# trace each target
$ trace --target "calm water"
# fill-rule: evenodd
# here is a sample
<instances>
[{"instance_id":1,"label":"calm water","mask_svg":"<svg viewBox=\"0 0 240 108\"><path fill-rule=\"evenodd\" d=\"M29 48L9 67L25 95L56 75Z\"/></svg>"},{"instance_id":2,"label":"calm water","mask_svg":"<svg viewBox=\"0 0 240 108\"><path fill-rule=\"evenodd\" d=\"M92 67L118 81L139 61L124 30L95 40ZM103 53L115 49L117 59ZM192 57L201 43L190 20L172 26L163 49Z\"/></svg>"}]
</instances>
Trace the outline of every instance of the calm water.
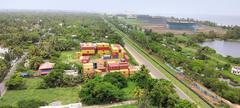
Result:
<instances>
[{"instance_id":1,"label":"calm water","mask_svg":"<svg viewBox=\"0 0 240 108\"><path fill-rule=\"evenodd\" d=\"M214 40L216 41L211 41L205 42L201 44L203 46L207 46L212 48L216 50L218 53L223 55L224 56L230 55L231 56L236 57L240 57L240 41L228 41Z\"/></svg>"}]
</instances>

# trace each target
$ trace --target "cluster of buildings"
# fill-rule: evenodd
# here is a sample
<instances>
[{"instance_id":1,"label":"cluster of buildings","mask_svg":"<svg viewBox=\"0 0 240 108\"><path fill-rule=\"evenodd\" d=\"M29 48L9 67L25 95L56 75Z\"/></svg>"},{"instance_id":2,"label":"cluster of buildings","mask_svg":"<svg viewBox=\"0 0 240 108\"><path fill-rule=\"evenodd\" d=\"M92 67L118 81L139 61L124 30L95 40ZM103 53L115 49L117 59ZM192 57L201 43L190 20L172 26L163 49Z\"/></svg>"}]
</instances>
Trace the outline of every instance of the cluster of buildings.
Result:
<instances>
[{"instance_id":1,"label":"cluster of buildings","mask_svg":"<svg viewBox=\"0 0 240 108\"><path fill-rule=\"evenodd\" d=\"M104 75L108 72L120 72L126 77L127 77L132 74L139 70L139 66L131 66L129 63L129 57L126 51L125 50L122 46L118 44L100 43L80 43L80 52L76 52L76 56L78 60L82 63L83 69L83 75L86 77L92 77L96 74L100 75ZM55 65L55 63L45 62L40 65L38 69L38 74L35 74L35 76L44 75L46 75L50 73L53 69ZM76 76L78 75L78 71L74 70L65 70L66 75ZM30 75L26 72L22 72L21 75L23 77L27 77Z\"/></svg>"},{"instance_id":2,"label":"cluster of buildings","mask_svg":"<svg viewBox=\"0 0 240 108\"><path fill-rule=\"evenodd\" d=\"M101 75L103 75L108 72L120 72L126 77L127 77L132 74L138 70L138 67L132 66L128 63L129 59L129 57L127 53L124 48L120 45L119 44L99 43L80 43L80 47L81 51L79 52L77 52L77 57L83 65L83 72L84 76L88 77L92 77L96 74Z\"/></svg>"}]
</instances>

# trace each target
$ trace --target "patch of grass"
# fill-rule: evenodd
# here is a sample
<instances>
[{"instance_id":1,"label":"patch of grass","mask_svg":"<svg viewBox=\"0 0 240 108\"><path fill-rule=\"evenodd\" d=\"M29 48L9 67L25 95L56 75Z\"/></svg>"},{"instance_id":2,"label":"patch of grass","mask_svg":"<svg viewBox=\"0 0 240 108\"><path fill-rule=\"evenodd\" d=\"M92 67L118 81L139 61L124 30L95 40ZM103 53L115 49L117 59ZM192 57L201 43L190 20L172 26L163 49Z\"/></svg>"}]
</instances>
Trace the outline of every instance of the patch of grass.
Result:
<instances>
[{"instance_id":1,"label":"patch of grass","mask_svg":"<svg viewBox=\"0 0 240 108\"><path fill-rule=\"evenodd\" d=\"M110 108L137 108L137 105L135 104L131 104L127 105L125 105L113 107Z\"/></svg>"},{"instance_id":2,"label":"patch of grass","mask_svg":"<svg viewBox=\"0 0 240 108\"><path fill-rule=\"evenodd\" d=\"M7 91L5 95L0 100L1 105L16 105L18 101L25 99L36 99L45 101L49 103L56 101L60 101L64 104L75 103L79 101L78 92L79 94L79 87L71 87L67 88L60 88L42 89L35 89L17 90L11 90Z\"/></svg>"},{"instance_id":3,"label":"patch of grass","mask_svg":"<svg viewBox=\"0 0 240 108\"><path fill-rule=\"evenodd\" d=\"M78 95L80 88L81 87L77 87L59 88L39 89L37 89L41 83L43 79L39 77L35 78L25 78L26 82L26 89L24 90L8 90L6 93L0 100L1 105L16 105L18 101L25 99L36 99L45 101L49 103L53 102L54 101L60 101L64 104L72 103L80 101L79 100Z\"/></svg>"},{"instance_id":4,"label":"patch of grass","mask_svg":"<svg viewBox=\"0 0 240 108\"><path fill-rule=\"evenodd\" d=\"M35 89L39 87L43 79L38 77L34 78L25 78L26 81L26 85L27 89Z\"/></svg>"},{"instance_id":5,"label":"patch of grass","mask_svg":"<svg viewBox=\"0 0 240 108\"><path fill-rule=\"evenodd\" d=\"M126 88L121 89L123 90L124 93L125 91L125 96L123 96L127 99L134 99L134 93L133 92L136 87L136 84L133 82L129 81L128 83L128 87Z\"/></svg>"},{"instance_id":6,"label":"patch of grass","mask_svg":"<svg viewBox=\"0 0 240 108\"><path fill-rule=\"evenodd\" d=\"M61 52L59 59L61 62L66 63L74 63L78 61L76 58L75 54L77 54L75 53L79 51L76 50L72 50L74 51L65 51Z\"/></svg>"}]
</instances>

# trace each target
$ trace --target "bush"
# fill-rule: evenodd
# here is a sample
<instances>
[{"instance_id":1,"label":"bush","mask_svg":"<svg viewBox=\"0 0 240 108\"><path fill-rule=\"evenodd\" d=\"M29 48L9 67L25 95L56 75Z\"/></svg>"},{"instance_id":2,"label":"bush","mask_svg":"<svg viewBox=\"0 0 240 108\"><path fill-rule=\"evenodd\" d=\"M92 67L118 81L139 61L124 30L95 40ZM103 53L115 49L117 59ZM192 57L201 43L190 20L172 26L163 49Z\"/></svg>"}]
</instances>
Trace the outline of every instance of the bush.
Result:
<instances>
[{"instance_id":1,"label":"bush","mask_svg":"<svg viewBox=\"0 0 240 108\"><path fill-rule=\"evenodd\" d=\"M88 80L82 87L80 91L79 96L82 102L85 104L91 105L92 104L98 104L109 103L123 100L123 92L118 88L110 83L101 81L102 80Z\"/></svg>"},{"instance_id":2,"label":"bush","mask_svg":"<svg viewBox=\"0 0 240 108\"><path fill-rule=\"evenodd\" d=\"M136 83L136 85L140 87L141 88L148 88L149 84L149 80L151 79L151 75L150 77L149 72L145 67L146 66L142 66L140 71L134 74L130 77L130 80Z\"/></svg>"},{"instance_id":3,"label":"bush","mask_svg":"<svg viewBox=\"0 0 240 108\"><path fill-rule=\"evenodd\" d=\"M24 78L20 77L20 73L16 73L7 83L8 89L13 90L25 89L25 82Z\"/></svg>"},{"instance_id":4,"label":"bush","mask_svg":"<svg viewBox=\"0 0 240 108\"><path fill-rule=\"evenodd\" d=\"M64 70L62 69L53 69L55 70L51 70L53 71L51 72L46 76L42 79L44 79L44 84L45 82L46 86L51 88L58 87L62 87L64 85L64 81L63 74Z\"/></svg>"},{"instance_id":5,"label":"bush","mask_svg":"<svg viewBox=\"0 0 240 108\"><path fill-rule=\"evenodd\" d=\"M108 73L108 74L104 76L103 80L106 82L108 82L118 87L119 88L123 88L127 87L127 79L119 72L115 72L113 73Z\"/></svg>"},{"instance_id":6,"label":"bush","mask_svg":"<svg viewBox=\"0 0 240 108\"><path fill-rule=\"evenodd\" d=\"M32 100L22 100L17 103L18 107L19 108L40 108L38 107L43 106L47 105L47 102L44 101L31 99Z\"/></svg>"}]
</instances>

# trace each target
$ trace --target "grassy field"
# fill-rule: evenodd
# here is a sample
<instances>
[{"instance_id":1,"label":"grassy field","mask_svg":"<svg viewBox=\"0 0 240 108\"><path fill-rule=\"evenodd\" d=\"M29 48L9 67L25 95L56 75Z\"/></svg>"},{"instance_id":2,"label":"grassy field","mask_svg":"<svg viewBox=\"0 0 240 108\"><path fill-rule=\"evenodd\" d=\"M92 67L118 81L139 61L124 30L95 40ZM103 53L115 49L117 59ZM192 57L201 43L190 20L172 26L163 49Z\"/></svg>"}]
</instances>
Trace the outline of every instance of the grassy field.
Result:
<instances>
[{"instance_id":1,"label":"grassy field","mask_svg":"<svg viewBox=\"0 0 240 108\"><path fill-rule=\"evenodd\" d=\"M24 90L8 90L4 96L0 100L0 106L3 105L16 105L18 101L25 99L36 99L45 101L49 103L56 101L60 101L63 103L61 104L66 104L79 102L79 98L78 94L80 90L80 86L76 87L59 88L41 89L37 89L39 86L42 80L42 78L26 78L26 89ZM132 82L129 81L128 83L128 87L121 90L126 93L125 98L126 99L134 99L133 92L136 87L136 85Z\"/></svg>"},{"instance_id":2,"label":"grassy field","mask_svg":"<svg viewBox=\"0 0 240 108\"><path fill-rule=\"evenodd\" d=\"M30 78L25 80L27 80L27 89L23 90L8 90L4 96L0 100L1 105L16 105L18 101L25 99L36 99L45 101L49 103L52 102L57 101L61 101L63 104L74 103L79 101L78 92L79 94L80 87L59 88L43 89L36 89L40 83L41 82L41 78Z\"/></svg>"},{"instance_id":3,"label":"grassy field","mask_svg":"<svg viewBox=\"0 0 240 108\"><path fill-rule=\"evenodd\" d=\"M76 55L77 50L72 50L74 51L65 51L61 52L59 59L61 62L66 63L73 63L78 61L76 58L75 53Z\"/></svg>"}]
</instances>

